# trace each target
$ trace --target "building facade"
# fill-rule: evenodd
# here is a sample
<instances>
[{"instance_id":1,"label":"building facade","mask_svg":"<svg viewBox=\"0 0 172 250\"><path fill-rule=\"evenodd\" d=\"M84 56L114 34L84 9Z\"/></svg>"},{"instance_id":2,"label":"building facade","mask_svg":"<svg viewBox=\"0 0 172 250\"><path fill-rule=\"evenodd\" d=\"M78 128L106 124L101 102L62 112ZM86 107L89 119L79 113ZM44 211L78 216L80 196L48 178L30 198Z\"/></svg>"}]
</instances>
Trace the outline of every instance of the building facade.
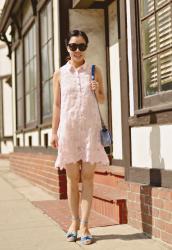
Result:
<instances>
[{"instance_id":1,"label":"building facade","mask_svg":"<svg viewBox=\"0 0 172 250\"><path fill-rule=\"evenodd\" d=\"M7 56L8 54L8 49L6 44L4 41L0 41L0 149L1 157L7 155L11 152L13 152L13 130L12 103L12 93L11 74L11 62ZM1 1L0 6L0 16L4 3L4 1ZM10 40L9 31L9 29L7 32L7 36L8 36Z\"/></svg>"},{"instance_id":2,"label":"building facade","mask_svg":"<svg viewBox=\"0 0 172 250\"><path fill-rule=\"evenodd\" d=\"M66 198L66 186L65 171L52 169L57 152L50 147L52 104L52 82L53 72L65 63L67 55L64 40L69 30L80 29L87 33L90 40L87 53L89 63L97 65L102 69L106 99L106 103L100 106L105 122L112 132L113 138L113 147L106 150L112 165L108 169L96 169L95 183L99 186L95 191L95 205L93 202L93 208L104 215L114 217L113 210L118 208L123 215L117 219L119 223L128 223L167 243L172 245L172 159L171 155L172 141L172 108L171 104L172 90L172 0L166 0L132 0L88 0L64 0L12 1L6 0L0 24L1 40L5 41L7 45L12 67L13 122L13 134L14 152L10 155L11 165L16 172L57 194L61 198ZM5 34L11 26L11 41ZM105 193L96 193L98 189L106 189ZM121 196L117 198L114 194L118 192ZM108 201L105 206L102 201Z\"/></svg>"}]
</instances>

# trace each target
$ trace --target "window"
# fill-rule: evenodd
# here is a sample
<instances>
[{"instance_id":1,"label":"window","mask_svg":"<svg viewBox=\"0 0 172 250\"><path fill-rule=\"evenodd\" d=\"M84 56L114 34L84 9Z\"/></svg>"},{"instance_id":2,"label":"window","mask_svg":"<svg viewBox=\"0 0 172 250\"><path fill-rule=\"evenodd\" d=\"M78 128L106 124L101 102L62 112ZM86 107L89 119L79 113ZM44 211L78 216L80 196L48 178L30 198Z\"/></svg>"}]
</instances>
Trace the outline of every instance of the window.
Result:
<instances>
[{"instance_id":1,"label":"window","mask_svg":"<svg viewBox=\"0 0 172 250\"><path fill-rule=\"evenodd\" d=\"M171 0L140 0L140 21L141 43L142 65L143 82L144 92L144 97L148 97L165 93L169 92L172 88L172 4Z\"/></svg>"},{"instance_id":2,"label":"window","mask_svg":"<svg viewBox=\"0 0 172 250\"><path fill-rule=\"evenodd\" d=\"M41 24L41 68L42 76L41 74L42 84L42 98L43 114L43 118L45 118L49 117L52 113L52 81L54 69L53 62L53 35L52 14L52 5L51 0L44 8L41 12L40 18Z\"/></svg>"},{"instance_id":3,"label":"window","mask_svg":"<svg viewBox=\"0 0 172 250\"><path fill-rule=\"evenodd\" d=\"M37 74L36 55L36 47L35 28L35 23L30 30L28 32L24 38L24 49L25 53L24 59L25 79L25 93L26 111L26 124L33 122L37 119Z\"/></svg>"},{"instance_id":4,"label":"window","mask_svg":"<svg viewBox=\"0 0 172 250\"><path fill-rule=\"evenodd\" d=\"M17 115L17 129L21 128L23 125L23 79L22 62L22 45L20 44L18 48L16 50L16 97Z\"/></svg>"}]
</instances>

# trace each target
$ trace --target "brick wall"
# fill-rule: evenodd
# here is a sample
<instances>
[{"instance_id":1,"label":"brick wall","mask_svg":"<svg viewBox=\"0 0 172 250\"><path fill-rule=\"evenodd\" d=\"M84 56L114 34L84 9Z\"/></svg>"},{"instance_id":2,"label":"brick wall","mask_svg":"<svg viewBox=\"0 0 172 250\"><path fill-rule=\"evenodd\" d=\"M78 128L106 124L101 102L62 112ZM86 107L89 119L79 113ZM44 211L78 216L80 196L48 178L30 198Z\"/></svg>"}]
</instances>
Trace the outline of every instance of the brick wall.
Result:
<instances>
[{"instance_id":1,"label":"brick wall","mask_svg":"<svg viewBox=\"0 0 172 250\"><path fill-rule=\"evenodd\" d=\"M61 199L66 199L67 195L66 175L64 170L58 170L54 168L55 156L41 153L20 153L17 152L10 154L10 165L12 170L18 174L26 178L36 184L44 188L52 193L57 197Z\"/></svg>"},{"instance_id":2,"label":"brick wall","mask_svg":"<svg viewBox=\"0 0 172 250\"><path fill-rule=\"evenodd\" d=\"M150 236L161 239L163 241L169 244L172 244L172 190L170 189L157 187L153 187L145 185L141 185L136 183L128 183L127 201L128 217L128 224L140 230L142 230Z\"/></svg>"}]
</instances>

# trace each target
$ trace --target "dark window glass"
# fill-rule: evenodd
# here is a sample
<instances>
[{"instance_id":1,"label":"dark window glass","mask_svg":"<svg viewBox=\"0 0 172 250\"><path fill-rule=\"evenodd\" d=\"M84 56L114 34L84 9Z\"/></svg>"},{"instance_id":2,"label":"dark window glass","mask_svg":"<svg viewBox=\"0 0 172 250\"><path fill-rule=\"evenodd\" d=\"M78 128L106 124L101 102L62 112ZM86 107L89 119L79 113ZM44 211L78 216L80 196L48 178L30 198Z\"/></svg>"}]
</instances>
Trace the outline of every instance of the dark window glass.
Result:
<instances>
[{"instance_id":1,"label":"dark window glass","mask_svg":"<svg viewBox=\"0 0 172 250\"><path fill-rule=\"evenodd\" d=\"M24 49L25 53L24 57L25 77L25 87L26 107L26 123L34 122L37 118L37 103L36 99L37 91L37 80L36 82L37 77L37 73L36 56L36 40L35 27L35 23L30 30L29 30L24 39Z\"/></svg>"},{"instance_id":2,"label":"dark window glass","mask_svg":"<svg viewBox=\"0 0 172 250\"><path fill-rule=\"evenodd\" d=\"M22 63L22 48L21 43L18 48L16 50L16 97L17 115L17 128L19 128L23 126L23 80Z\"/></svg>"},{"instance_id":3,"label":"dark window glass","mask_svg":"<svg viewBox=\"0 0 172 250\"><path fill-rule=\"evenodd\" d=\"M43 118L45 118L51 115L52 113L52 79L54 70L53 59L53 36L52 15L52 5L51 0L44 8L41 12L41 59L42 65L41 63L42 81L42 100L43 114Z\"/></svg>"}]
</instances>

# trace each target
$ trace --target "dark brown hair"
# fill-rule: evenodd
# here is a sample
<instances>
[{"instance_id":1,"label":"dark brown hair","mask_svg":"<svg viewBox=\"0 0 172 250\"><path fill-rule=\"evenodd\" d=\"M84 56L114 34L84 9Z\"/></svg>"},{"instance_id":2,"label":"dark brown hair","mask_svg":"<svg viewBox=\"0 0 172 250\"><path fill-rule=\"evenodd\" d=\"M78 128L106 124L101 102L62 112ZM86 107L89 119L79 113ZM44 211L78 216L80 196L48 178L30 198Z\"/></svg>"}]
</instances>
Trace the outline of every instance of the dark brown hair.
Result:
<instances>
[{"instance_id":1,"label":"dark brown hair","mask_svg":"<svg viewBox=\"0 0 172 250\"><path fill-rule=\"evenodd\" d=\"M89 42L88 37L84 31L76 30L72 30L74 31L69 32L65 40L65 44L67 47L69 42L71 38L71 37L76 36L82 36L84 39L86 43L87 46L88 42Z\"/></svg>"}]
</instances>

